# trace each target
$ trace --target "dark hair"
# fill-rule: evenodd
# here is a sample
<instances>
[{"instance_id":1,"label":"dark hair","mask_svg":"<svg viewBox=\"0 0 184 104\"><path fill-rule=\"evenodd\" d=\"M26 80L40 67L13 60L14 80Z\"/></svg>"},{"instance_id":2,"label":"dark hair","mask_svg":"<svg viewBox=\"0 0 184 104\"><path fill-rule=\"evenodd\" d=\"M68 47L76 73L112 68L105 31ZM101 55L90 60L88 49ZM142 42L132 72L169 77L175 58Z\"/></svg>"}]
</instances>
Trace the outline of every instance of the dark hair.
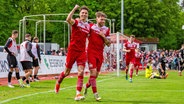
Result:
<instances>
[{"instance_id":1,"label":"dark hair","mask_svg":"<svg viewBox=\"0 0 184 104\"><path fill-rule=\"evenodd\" d=\"M87 6L83 6L80 8L80 12L81 10L85 10L89 11L89 8Z\"/></svg>"},{"instance_id":2,"label":"dark hair","mask_svg":"<svg viewBox=\"0 0 184 104\"><path fill-rule=\"evenodd\" d=\"M26 38L30 37L31 35L30 34L26 34L25 37Z\"/></svg>"},{"instance_id":3,"label":"dark hair","mask_svg":"<svg viewBox=\"0 0 184 104\"><path fill-rule=\"evenodd\" d=\"M106 14L100 11L95 13L96 17L105 17L106 19L107 15Z\"/></svg>"},{"instance_id":4,"label":"dark hair","mask_svg":"<svg viewBox=\"0 0 184 104\"><path fill-rule=\"evenodd\" d=\"M38 40L38 37L34 37L33 40L35 43L35 40Z\"/></svg>"},{"instance_id":5,"label":"dark hair","mask_svg":"<svg viewBox=\"0 0 184 104\"><path fill-rule=\"evenodd\" d=\"M14 30L13 29L12 34L17 34L18 32L18 30Z\"/></svg>"}]
</instances>

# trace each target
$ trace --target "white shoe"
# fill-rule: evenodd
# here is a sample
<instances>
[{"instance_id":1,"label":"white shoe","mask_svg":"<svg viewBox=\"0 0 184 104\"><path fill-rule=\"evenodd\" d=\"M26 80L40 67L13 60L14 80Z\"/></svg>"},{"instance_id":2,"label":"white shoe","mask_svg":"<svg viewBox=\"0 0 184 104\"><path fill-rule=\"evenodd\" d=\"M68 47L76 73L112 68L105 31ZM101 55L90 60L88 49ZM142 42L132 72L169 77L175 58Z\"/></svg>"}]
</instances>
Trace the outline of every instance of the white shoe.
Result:
<instances>
[{"instance_id":1,"label":"white shoe","mask_svg":"<svg viewBox=\"0 0 184 104\"><path fill-rule=\"evenodd\" d=\"M85 97L80 94L76 95L77 96L73 99L77 101L85 99Z\"/></svg>"},{"instance_id":2,"label":"white shoe","mask_svg":"<svg viewBox=\"0 0 184 104\"><path fill-rule=\"evenodd\" d=\"M25 84L27 85L23 85L25 86L23 87L30 88L30 84Z\"/></svg>"},{"instance_id":3,"label":"white shoe","mask_svg":"<svg viewBox=\"0 0 184 104\"><path fill-rule=\"evenodd\" d=\"M9 86L7 87L14 88L14 86L10 84L7 85Z\"/></svg>"},{"instance_id":4,"label":"white shoe","mask_svg":"<svg viewBox=\"0 0 184 104\"><path fill-rule=\"evenodd\" d=\"M98 94L97 92L95 95L94 93L94 96L96 100L96 101L100 101L101 99L101 98Z\"/></svg>"},{"instance_id":5,"label":"white shoe","mask_svg":"<svg viewBox=\"0 0 184 104\"><path fill-rule=\"evenodd\" d=\"M38 79L34 79L35 82L39 82L39 80Z\"/></svg>"},{"instance_id":6,"label":"white shoe","mask_svg":"<svg viewBox=\"0 0 184 104\"><path fill-rule=\"evenodd\" d=\"M23 80L21 79L18 80L20 87L24 87Z\"/></svg>"}]
</instances>

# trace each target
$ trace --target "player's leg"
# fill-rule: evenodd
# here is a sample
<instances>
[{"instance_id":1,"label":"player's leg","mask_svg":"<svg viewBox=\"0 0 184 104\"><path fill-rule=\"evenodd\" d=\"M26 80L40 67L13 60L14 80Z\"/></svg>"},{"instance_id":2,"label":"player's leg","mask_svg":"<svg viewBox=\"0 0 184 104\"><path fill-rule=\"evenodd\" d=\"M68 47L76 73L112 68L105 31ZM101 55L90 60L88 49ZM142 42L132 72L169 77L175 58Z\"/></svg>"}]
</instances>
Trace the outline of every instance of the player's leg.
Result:
<instances>
[{"instance_id":1,"label":"player's leg","mask_svg":"<svg viewBox=\"0 0 184 104\"><path fill-rule=\"evenodd\" d=\"M79 65L78 68L78 75L76 89L76 95L74 99L77 101L79 100L83 100L84 98L84 96L82 96L81 92L83 84L83 80L84 76L83 78L84 70L84 66L83 65Z\"/></svg>"},{"instance_id":2,"label":"player's leg","mask_svg":"<svg viewBox=\"0 0 184 104\"><path fill-rule=\"evenodd\" d=\"M14 68L13 67L13 62L12 57L14 57L8 54L7 57L8 64L10 69L9 68L8 79L8 87L13 88L15 87L11 84L12 75L13 71Z\"/></svg>"},{"instance_id":3,"label":"player's leg","mask_svg":"<svg viewBox=\"0 0 184 104\"><path fill-rule=\"evenodd\" d=\"M78 76L76 89L76 93L75 100L82 100L86 97L82 96L81 92L83 85L84 71L85 66L86 62L86 57L87 59L86 54L86 52L81 52L79 56L81 57L78 57L76 61L77 61L78 71Z\"/></svg>"},{"instance_id":4,"label":"player's leg","mask_svg":"<svg viewBox=\"0 0 184 104\"><path fill-rule=\"evenodd\" d=\"M23 87L23 82L21 78L20 79L20 75L18 67L18 63L16 57L14 57L14 64L16 75L16 77L18 81L20 86Z\"/></svg>"},{"instance_id":5,"label":"player's leg","mask_svg":"<svg viewBox=\"0 0 184 104\"><path fill-rule=\"evenodd\" d=\"M61 73L59 76L58 80L56 82L55 89L55 93L58 93L60 88L60 85L65 77L69 75L73 65L75 63L76 59L76 58L78 54L74 52L68 51L67 58L66 56L65 70L62 72Z\"/></svg>"},{"instance_id":6,"label":"player's leg","mask_svg":"<svg viewBox=\"0 0 184 104\"><path fill-rule=\"evenodd\" d=\"M38 59L36 59L34 64L33 62L34 68L34 81L39 81L39 79L37 75L38 73L39 68L40 70Z\"/></svg>"},{"instance_id":7,"label":"player's leg","mask_svg":"<svg viewBox=\"0 0 184 104\"><path fill-rule=\"evenodd\" d=\"M26 74L22 77L22 81L25 81L26 80L27 85L24 87L30 87L29 82L29 78L32 73L32 62L28 61L24 61L22 62L21 62L23 69L25 73Z\"/></svg>"},{"instance_id":8,"label":"player's leg","mask_svg":"<svg viewBox=\"0 0 184 104\"><path fill-rule=\"evenodd\" d=\"M64 68L66 69L62 72L61 73L59 76L58 80L56 81L55 88L55 92L56 94L59 93L60 87L60 85L65 77L68 76L71 70L71 68Z\"/></svg>"},{"instance_id":9,"label":"player's leg","mask_svg":"<svg viewBox=\"0 0 184 104\"><path fill-rule=\"evenodd\" d=\"M23 81L20 77L19 71L18 67L15 68L16 76L16 77L19 83L20 87L23 87Z\"/></svg>"},{"instance_id":10,"label":"player's leg","mask_svg":"<svg viewBox=\"0 0 184 104\"><path fill-rule=\"evenodd\" d=\"M25 74L26 80L26 86L24 86L29 88L30 87L29 76L32 75L32 69L31 68L27 69L27 70Z\"/></svg>"},{"instance_id":11,"label":"player's leg","mask_svg":"<svg viewBox=\"0 0 184 104\"><path fill-rule=\"evenodd\" d=\"M129 66L129 70L130 78L129 80L132 84L132 80L133 74L134 64L131 62Z\"/></svg>"},{"instance_id":12,"label":"player's leg","mask_svg":"<svg viewBox=\"0 0 184 104\"><path fill-rule=\"evenodd\" d=\"M101 57L99 57L97 63L96 62L97 66L96 79L97 79L100 71L103 60L103 56ZM98 101L102 99L101 98L98 93L97 90L97 84L96 87L96 91L97 92L93 91L95 99Z\"/></svg>"},{"instance_id":13,"label":"player's leg","mask_svg":"<svg viewBox=\"0 0 184 104\"><path fill-rule=\"evenodd\" d=\"M130 59L126 58L126 67L125 72L126 76L125 74L125 79L128 80L128 73L129 69Z\"/></svg>"},{"instance_id":14,"label":"player's leg","mask_svg":"<svg viewBox=\"0 0 184 104\"><path fill-rule=\"evenodd\" d=\"M13 71L14 68L10 68L8 75L8 87L13 88L15 87L11 84L12 75Z\"/></svg>"}]
</instances>

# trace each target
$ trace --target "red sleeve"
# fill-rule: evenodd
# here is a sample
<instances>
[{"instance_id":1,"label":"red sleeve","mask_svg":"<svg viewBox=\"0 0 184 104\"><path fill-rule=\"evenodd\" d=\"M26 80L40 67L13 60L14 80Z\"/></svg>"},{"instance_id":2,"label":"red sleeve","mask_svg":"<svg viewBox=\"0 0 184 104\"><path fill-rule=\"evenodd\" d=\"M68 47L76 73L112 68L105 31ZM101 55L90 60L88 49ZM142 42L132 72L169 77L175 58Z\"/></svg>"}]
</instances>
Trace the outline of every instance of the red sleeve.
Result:
<instances>
[{"instance_id":1,"label":"red sleeve","mask_svg":"<svg viewBox=\"0 0 184 104\"><path fill-rule=\"evenodd\" d=\"M106 33L106 37L110 36L110 30L109 27Z\"/></svg>"},{"instance_id":2,"label":"red sleeve","mask_svg":"<svg viewBox=\"0 0 184 104\"><path fill-rule=\"evenodd\" d=\"M73 25L71 26L77 26L78 24L78 20L75 19L75 21Z\"/></svg>"},{"instance_id":3,"label":"red sleeve","mask_svg":"<svg viewBox=\"0 0 184 104\"><path fill-rule=\"evenodd\" d=\"M10 41L10 45L9 43L8 47L9 49L12 45L12 41Z\"/></svg>"}]
</instances>

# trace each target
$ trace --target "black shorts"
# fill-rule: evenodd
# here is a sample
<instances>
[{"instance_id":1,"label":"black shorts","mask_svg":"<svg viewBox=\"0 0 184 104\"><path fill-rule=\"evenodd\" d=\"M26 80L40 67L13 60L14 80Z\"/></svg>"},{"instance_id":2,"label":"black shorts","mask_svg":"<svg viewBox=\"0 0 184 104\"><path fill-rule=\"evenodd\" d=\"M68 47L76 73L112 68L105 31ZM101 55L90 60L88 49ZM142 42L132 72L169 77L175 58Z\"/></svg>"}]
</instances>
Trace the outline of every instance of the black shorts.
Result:
<instances>
[{"instance_id":1,"label":"black shorts","mask_svg":"<svg viewBox=\"0 0 184 104\"><path fill-rule=\"evenodd\" d=\"M23 61L21 62L23 69L23 70L32 69L32 62L30 61Z\"/></svg>"},{"instance_id":2,"label":"black shorts","mask_svg":"<svg viewBox=\"0 0 184 104\"><path fill-rule=\"evenodd\" d=\"M34 58L32 63L34 68L35 67L39 66L39 64L38 59L34 60Z\"/></svg>"},{"instance_id":3,"label":"black shorts","mask_svg":"<svg viewBox=\"0 0 184 104\"><path fill-rule=\"evenodd\" d=\"M7 56L7 60L10 68L17 68L18 66L17 60L15 56L13 55L8 54Z\"/></svg>"}]
</instances>

